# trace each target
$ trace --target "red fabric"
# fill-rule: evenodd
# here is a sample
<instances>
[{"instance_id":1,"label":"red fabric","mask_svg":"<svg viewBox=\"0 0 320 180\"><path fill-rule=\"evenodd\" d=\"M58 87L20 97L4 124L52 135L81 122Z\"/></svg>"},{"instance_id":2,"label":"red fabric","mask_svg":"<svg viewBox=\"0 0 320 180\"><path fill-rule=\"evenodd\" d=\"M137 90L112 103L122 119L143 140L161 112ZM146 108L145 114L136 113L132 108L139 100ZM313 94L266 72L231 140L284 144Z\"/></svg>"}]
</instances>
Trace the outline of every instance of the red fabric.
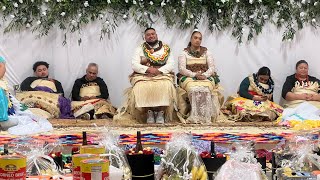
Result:
<instances>
[{"instance_id":1,"label":"red fabric","mask_svg":"<svg viewBox=\"0 0 320 180\"><path fill-rule=\"evenodd\" d=\"M254 96L254 95L258 95L258 93L254 91L248 91L248 93Z\"/></svg>"},{"instance_id":2,"label":"red fabric","mask_svg":"<svg viewBox=\"0 0 320 180\"><path fill-rule=\"evenodd\" d=\"M302 83L300 82L304 81L301 79L305 79L304 78L300 76L299 76L296 72L295 77L300 83L301 85ZM309 76L307 75L305 82L308 82L309 80Z\"/></svg>"}]
</instances>

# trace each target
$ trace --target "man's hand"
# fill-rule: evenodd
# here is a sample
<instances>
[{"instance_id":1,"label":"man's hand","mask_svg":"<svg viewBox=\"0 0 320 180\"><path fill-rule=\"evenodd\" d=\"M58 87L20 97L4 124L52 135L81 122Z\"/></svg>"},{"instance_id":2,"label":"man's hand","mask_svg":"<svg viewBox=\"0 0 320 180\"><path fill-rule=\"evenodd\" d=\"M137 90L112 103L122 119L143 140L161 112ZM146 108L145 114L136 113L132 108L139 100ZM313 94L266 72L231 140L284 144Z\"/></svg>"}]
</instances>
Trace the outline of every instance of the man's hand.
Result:
<instances>
[{"instance_id":1,"label":"man's hand","mask_svg":"<svg viewBox=\"0 0 320 180\"><path fill-rule=\"evenodd\" d=\"M254 101L266 101L267 99L267 97L265 96L261 96L255 95L253 98Z\"/></svg>"},{"instance_id":2,"label":"man's hand","mask_svg":"<svg viewBox=\"0 0 320 180\"><path fill-rule=\"evenodd\" d=\"M199 73L198 72L195 76L197 80L203 80L207 79L206 76L203 75Z\"/></svg>"},{"instance_id":3,"label":"man's hand","mask_svg":"<svg viewBox=\"0 0 320 180\"><path fill-rule=\"evenodd\" d=\"M154 77L152 76L156 76L160 74L161 74L161 70L160 72L157 68L151 67L149 67L146 72L147 72L147 76Z\"/></svg>"}]
</instances>

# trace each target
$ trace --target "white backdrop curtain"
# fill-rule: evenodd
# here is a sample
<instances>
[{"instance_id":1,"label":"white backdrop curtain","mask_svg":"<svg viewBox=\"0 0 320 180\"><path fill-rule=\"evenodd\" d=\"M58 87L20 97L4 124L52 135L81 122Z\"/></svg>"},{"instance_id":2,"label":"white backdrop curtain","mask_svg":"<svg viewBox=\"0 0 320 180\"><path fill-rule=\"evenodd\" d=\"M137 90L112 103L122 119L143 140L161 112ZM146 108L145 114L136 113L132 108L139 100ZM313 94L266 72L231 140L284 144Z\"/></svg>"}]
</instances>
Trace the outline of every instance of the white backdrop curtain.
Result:
<instances>
[{"instance_id":1,"label":"white backdrop curtain","mask_svg":"<svg viewBox=\"0 0 320 180\"><path fill-rule=\"evenodd\" d=\"M52 30L48 36L37 39L35 34L32 34L29 30L4 34L0 35L0 55L6 59L7 63L7 71L6 76L11 86L20 83L28 76L33 76L32 66L34 62L40 60L47 61L50 65L50 76L58 80L62 83L66 96L70 96L71 90L75 79L81 77L85 74L85 68L89 62L96 62L100 67L99 76L105 80L108 86L111 101L115 106L119 106L124 99L123 94L124 90L130 86L128 76L132 73L131 64L131 58L136 47L143 42L143 33L144 29L131 20L129 20L125 23L120 24L115 33L111 34L110 40L106 37L101 41L99 40L101 24L93 23L83 28L81 35L76 33L68 35L66 46L62 45L64 34L57 28ZM214 55L216 68L220 77L224 92L225 97L236 92L242 79L251 73L256 72L260 66L268 66L270 69L275 82L275 101L279 103L280 99L282 86L287 76L294 73L297 60L304 59L309 62L310 74L320 78L320 63L319 59L320 55L320 41L319 30L316 30L311 27L306 27L298 33L295 39L290 42L282 42L282 30L278 30L272 25L267 25L263 30L262 34L249 43L238 44L235 38L231 38L231 31L217 32L210 33L205 23L197 27L203 33L203 40L202 45L207 47ZM175 28L168 29L165 25L158 22L153 26L157 31L159 39L170 45L173 55L176 60L179 54L188 43L193 29L182 30ZM82 37L82 43L78 46L78 39ZM177 61L175 65L177 71Z\"/></svg>"}]
</instances>

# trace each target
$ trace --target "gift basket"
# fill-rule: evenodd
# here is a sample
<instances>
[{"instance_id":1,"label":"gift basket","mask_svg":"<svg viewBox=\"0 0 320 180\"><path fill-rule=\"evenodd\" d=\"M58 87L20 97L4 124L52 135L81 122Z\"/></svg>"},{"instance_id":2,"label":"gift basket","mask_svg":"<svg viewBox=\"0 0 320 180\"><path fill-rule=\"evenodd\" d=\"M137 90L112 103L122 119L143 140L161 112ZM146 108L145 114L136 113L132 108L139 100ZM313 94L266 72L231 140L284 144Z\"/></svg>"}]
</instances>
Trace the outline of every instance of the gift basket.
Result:
<instances>
[{"instance_id":1,"label":"gift basket","mask_svg":"<svg viewBox=\"0 0 320 180\"><path fill-rule=\"evenodd\" d=\"M54 150L59 149L60 145L59 141L52 141L50 142L42 140L37 140L30 138L25 138L14 146L13 151L18 154L25 156L27 159L26 172L28 176L37 176L41 175L54 176L58 176L63 174L63 165L62 161L61 152L56 151Z\"/></svg>"},{"instance_id":2,"label":"gift basket","mask_svg":"<svg viewBox=\"0 0 320 180\"><path fill-rule=\"evenodd\" d=\"M316 179L316 174L312 172L317 172L320 167L320 158L317 154L318 141L316 140L311 132L302 132L296 134L284 142L282 149L278 149L273 153L274 157L273 158L274 162L273 164L273 168L277 168L275 176L279 179L284 180L294 179L301 180L309 180Z\"/></svg>"},{"instance_id":3,"label":"gift basket","mask_svg":"<svg viewBox=\"0 0 320 180\"><path fill-rule=\"evenodd\" d=\"M114 133L110 131L106 132L108 133L103 133L100 142L101 145L105 147L106 151L105 154L101 154L99 158L105 158L109 160L110 162L110 179L117 180L130 180L132 175L131 170L124 151L119 146L119 136Z\"/></svg>"},{"instance_id":4,"label":"gift basket","mask_svg":"<svg viewBox=\"0 0 320 180\"><path fill-rule=\"evenodd\" d=\"M193 146L191 146L192 138L192 134L173 134L171 140L167 143L165 151L163 156L161 162L157 175L158 177L155 179L170 180L182 180L180 179L187 180L191 179L194 180L207 180L208 177L206 168L200 157L197 154Z\"/></svg>"},{"instance_id":5,"label":"gift basket","mask_svg":"<svg viewBox=\"0 0 320 180\"><path fill-rule=\"evenodd\" d=\"M248 141L243 141L245 142L238 142L234 144L232 150L230 154L230 159L224 163L214 178L216 180L228 180L232 179L243 180L267 180L266 176L263 172L260 164L255 156L255 153L252 142Z\"/></svg>"}]
</instances>

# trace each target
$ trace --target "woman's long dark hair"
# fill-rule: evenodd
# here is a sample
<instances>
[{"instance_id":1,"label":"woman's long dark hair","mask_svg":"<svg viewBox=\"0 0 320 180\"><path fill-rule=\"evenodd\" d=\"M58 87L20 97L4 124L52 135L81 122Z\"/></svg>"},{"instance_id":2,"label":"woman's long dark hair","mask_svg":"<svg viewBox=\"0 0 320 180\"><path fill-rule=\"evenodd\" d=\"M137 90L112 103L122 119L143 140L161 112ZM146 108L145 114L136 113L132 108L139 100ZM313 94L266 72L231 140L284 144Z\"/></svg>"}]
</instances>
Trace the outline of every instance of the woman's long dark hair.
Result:
<instances>
[{"instance_id":1,"label":"woman's long dark hair","mask_svg":"<svg viewBox=\"0 0 320 180\"><path fill-rule=\"evenodd\" d=\"M271 76L271 72L269 68L265 66L264 66L260 68L257 73L257 76L262 75L266 75Z\"/></svg>"}]
</instances>

